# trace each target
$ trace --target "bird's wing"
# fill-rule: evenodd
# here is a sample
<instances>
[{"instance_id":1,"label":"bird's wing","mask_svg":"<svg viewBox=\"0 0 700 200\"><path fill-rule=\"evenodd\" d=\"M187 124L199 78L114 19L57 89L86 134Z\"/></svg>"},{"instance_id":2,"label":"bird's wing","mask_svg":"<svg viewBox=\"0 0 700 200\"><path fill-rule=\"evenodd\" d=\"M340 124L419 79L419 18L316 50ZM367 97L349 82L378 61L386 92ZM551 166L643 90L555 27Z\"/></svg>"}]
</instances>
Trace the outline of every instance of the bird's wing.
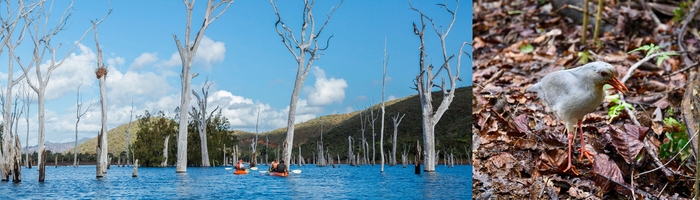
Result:
<instances>
[{"instance_id":1,"label":"bird's wing","mask_svg":"<svg viewBox=\"0 0 700 200\"><path fill-rule=\"evenodd\" d=\"M576 98L571 95L578 87L575 85L577 77L573 74L567 70L554 72L544 77L539 84L538 89L538 96L545 101L548 107L557 111L557 107L556 103L565 102L569 99L565 98Z\"/></svg>"}]
</instances>

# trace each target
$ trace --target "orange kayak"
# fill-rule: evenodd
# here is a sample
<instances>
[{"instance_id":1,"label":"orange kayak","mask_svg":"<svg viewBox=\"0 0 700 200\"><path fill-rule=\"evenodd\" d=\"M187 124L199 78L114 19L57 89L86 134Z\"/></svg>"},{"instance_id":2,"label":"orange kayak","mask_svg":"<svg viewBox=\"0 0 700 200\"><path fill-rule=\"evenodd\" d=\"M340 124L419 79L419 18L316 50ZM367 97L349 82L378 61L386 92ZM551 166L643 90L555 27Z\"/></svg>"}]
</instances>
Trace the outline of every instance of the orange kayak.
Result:
<instances>
[{"instance_id":1,"label":"orange kayak","mask_svg":"<svg viewBox=\"0 0 700 200\"><path fill-rule=\"evenodd\" d=\"M240 174L238 175L247 174L249 173L249 169L246 168L245 170L234 170L234 174Z\"/></svg>"},{"instance_id":2,"label":"orange kayak","mask_svg":"<svg viewBox=\"0 0 700 200\"><path fill-rule=\"evenodd\" d=\"M267 173L271 176L280 176L284 177L288 176L288 173L271 172L270 172Z\"/></svg>"}]
</instances>

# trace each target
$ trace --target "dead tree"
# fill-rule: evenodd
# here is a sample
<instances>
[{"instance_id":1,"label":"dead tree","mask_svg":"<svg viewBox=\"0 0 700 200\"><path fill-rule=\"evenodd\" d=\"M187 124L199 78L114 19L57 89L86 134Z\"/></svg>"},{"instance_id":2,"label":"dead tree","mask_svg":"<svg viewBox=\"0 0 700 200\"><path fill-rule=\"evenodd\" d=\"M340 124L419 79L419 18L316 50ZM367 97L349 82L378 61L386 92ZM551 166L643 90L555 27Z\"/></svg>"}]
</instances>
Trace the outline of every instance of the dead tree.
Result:
<instances>
[{"instance_id":1,"label":"dead tree","mask_svg":"<svg viewBox=\"0 0 700 200\"><path fill-rule=\"evenodd\" d=\"M386 40L385 38L383 68L382 93L382 98L381 111L382 109L380 136L380 143L381 163L380 172L384 172L385 154L383 147L384 124L385 118L385 93L386 75L386 71L389 57L386 53Z\"/></svg>"},{"instance_id":2,"label":"dead tree","mask_svg":"<svg viewBox=\"0 0 700 200\"><path fill-rule=\"evenodd\" d=\"M360 144L362 152L363 153L365 158L367 157L367 150L365 147L365 141L366 143L365 136L366 124L364 120L363 119L364 114L364 110L361 110L359 114L360 120L360 129L362 138L361 139ZM362 164L358 162L357 165Z\"/></svg>"},{"instance_id":3,"label":"dead tree","mask_svg":"<svg viewBox=\"0 0 700 200\"><path fill-rule=\"evenodd\" d=\"M353 166L354 165L352 161L354 160L353 157L354 153L353 155L352 144L352 136L348 136L348 156L347 161L348 159L347 163L348 162L347 164L351 166Z\"/></svg>"},{"instance_id":4,"label":"dead tree","mask_svg":"<svg viewBox=\"0 0 700 200\"><path fill-rule=\"evenodd\" d=\"M196 53L206 30L209 26L212 23L225 12L228 7L233 3L233 0L223 0L215 4L215 0L208 0L203 21L202 26L196 35L193 42L190 42L190 29L192 22L192 13L194 6L194 0L184 0L187 12L187 18L184 45L182 45L180 41L174 33L173 36L178 49L182 64L182 71L180 75L181 81L181 95L180 108L186 108L190 105L191 96L189 96L191 79L196 76L189 73ZM176 173L186 173L187 167L187 139L188 113L187 109L180 109L180 116L178 136L177 151ZM223 5L224 7L216 16L211 17L215 10ZM204 145L203 149L207 147Z\"/></svg>"},{"instance_id":5,"label":"dead tree","mask_svg":"<svg viewBox=\"0 0 700 200\"><path fill-rule=\"evenodd\" d=\"M2 144L2 148L0 152L2 159L0 159L0 176L2 181L8 181L10 171L16 171L16 176L20 176L22 170L14 169L12 160L15 156L10 154L13 150L13 144L18 143L13 140L13 134L6 134L11 132L11 126L6 126L11 123L10 111L11 113L12 95L13 87L20 82L26 77L26 73L22 73L19 77L15 78L13 69L14 63L13 57L15 57L14 50L22 41L29 25L29 23L20 24L20 19L25 19L36 7L36 3L25 6L23 1L19 1L16 9L12 9L12 4L8 1L4 1L7 12L5 16L0 18L0 33L2 34L0 47L6 46L8 51L7 80L7 84L4 93L4 104L2 109L3 119L3 129ZM19 33L17 37L13 36L13 33ZM0 48L0 54L5 49ZM21 29L17 32L18 24ZM19 182L20 179L12 181ZM15 153L21 153L21 151Z\"/></svg>"},{"instance_id":6,"label":"dead tree","mask_svg":"<svg viewBox=\"0 0 700 200\"><path fill-rule=\"evenodd\" d=\"M203 95L201 96L194 90L192 90L192 94L196 97L197 107L193 106L189 114L193 118L199 134L201 145L201 151L202 167L209 167L210 165L208 150L207 139L207 127L208 121L212 118L215 111L220 107L218 106L207 116L207 100L210 87L212 83L207 80L203 85L201 90Z\"/></svg>"},{"instance_id":7,"label":"dead tree","mask_svg":"<svg viewBox=\"0 0 700 200\"><path fill-rule=\"evenodd\" d=\"M258 133L259 118L260 114L260 107L258 107L256 122L256 127L255 138L253 142L251 142L252 152L253 150L251 162L251 167L255 167L257 165L256 161L257 163L256 157L257 159L257 153Z\"/></svg>"},{"instance_id":8,"label":"dead tree","mask_svg":"<svg viewBox=\"0 0 700 200\"><path fill-rule=\"evenodd\" d=\"M332 36L328 38L325 48L319 48L318 39L327 24L330 20L332 15L342 3L344 1L341 0L337 6L331 8L327 14L327 18L318 31L314 30L316 24L313 14L313 7L316 0L304 0L303 19L300 34L300 40L298 40L291 28L284 23L276 5L276 0L269 0L277 17L277 21L275 24L276 31L281 38L284 45L294 57L297 64L297 71L294 88L292 94L289 110L286 140L287 146L283 151L283 158L285 163L289 163L293 146L296 105L301 89L311 66L314 60L319 59L320 53L327 49L329 40ZM307 52L309 55L308 59L306 56ZM298 48L298 52L294 51ZM289 165L285 166L289 169Z\"/></svg>"},{"instance_id":9,"label":"dead tree","mask_svg":"<svg viewBox=\"0 0 700 200\"><path fill-rule=\"evenodd\" d=\"M132 120L134 107L133 104L133 99L132 102L130 110L130 116L128 126L126 132L126 164L127 166L130 165L130 158L129 154L130 150L130 132ZM167 160L167 155L166 158Z\"/></svg>"},{"instance_id":10,"label":"dead tree","mask_svg":"<svg viewBox=\"0 0 700 200\"><path fill-rule=\"evenodd\" d=\"M168 135L165 137L164 144L164 151L163 149L164 160L161 164L162 167L167 167L168 157L168 146L170 135Z\"/></svg>"},{"instance_id":11,"label":"dead tree","mask_svg":"<svg viewBox=\"0 0 700 200\"><path fill-rule=\"evenodd\" d=\"M82 86L82 82L78 87L76 97L76 118L77 118L75 126L75 133L74 153L74 158L73 167L77 167L77 160L78 140L78 127L80 120L86 113L89 110L92 105L92 101L90 101L90 102L86 109L82 111L83 102L82 104L82 97L80 93L80 87Z\"/></svg>"},{"instance_id":12,"label":"dead tree","mask_svg":"<svg viewBox=\"0 0 700 200\"><path fill-rule=\"evenodd\" d=\"M399 117L400 112L399 114L397 111L397 115L394 117L392 117L394 127L393 138L392 150L391 161L391 165L396 165L396 145L397 139L398 127L401 122L401 121L405 115L406 114L401 115L401 117Z\"/></svg>"},{"instance_id":13,"label":"dead tree","mask_svg":"<svg viewBox=\"0 0 700 200\"><path fill-rule=\"evenodd\" d=\"M374 111L374 110L371 106L370 108L370 114L368 118L367 119L369 124L370 124L372 131L372 157L371 164L374 165L376 164L375 160L376 150L375 152L376 148L375 137L376 137L375 126L376 119L379 117L379 113L378 112L375 116Z\"/></svg>"},{"instance_id":14,"label":"dead tree","mask_svg":"<svg viewBox=\"0 0 700 200\"><path fill-rule=\"evenodd\" d=\"M31 104L31 100L33 97L32 93L27 89L29 88L25 88L22 92L25 104L26 104L26 110L25 121L27 126L26 130L25 145L25 156L26 164L27 168L31 168L31 164L28 149L28 145L29 129L29 113Z\"/></svg>"},{"instance_id":15,"label":"dead tree","mask_svg":"<svg viewBox=\"0 0 700 200\"><path fill-rule=\"evenodd\" d=\"M44 2L40 2L35 11L23 17L25 23L30 25L29 31L34 47L32 57L28 65L23 65L19 56L14 58L23 70L26 77L33 67L36 73L36 83L33 83L32 79L26 79L27 83L37 95L38 105L38 147L39 157L45 157L41 155L45 152L44 140L45 134L45 128L44 101L45 91L48 85L51 74L56 68L60 67L67 58L93 28L100 24L111 12L111 8L103 18L96 22L93 21L93 26L89 27L84 33L73 45L66 53L63 57L57 58L57 50L63 45L60 43L54 47L50 42L53 36L66 29L67 21L73 13L72 2L64 11L62 15L58 20L55 26L50 27L49 22L56 22L56 20L51 20L50 12L52 8L50 4L48 8L45 7ZM39 160L39 182L43 182L45 175L45 167L44 160ZM44 75L42 72L42 68L38 66L45 62L43 60L48 50L50 58Z\"/></svg>"},{"instance_id":16,"label":"dead tree","mask_svg":"<svg viewBox=\"0 0 700 200\"><path fill-rule=\"evenodd\" d=\"M419 62L420 70L414 81L415 88L418 92L419 97L422 109L422 124L425 155L425 166L424 171L428 172L435 171L436 160L435 149L435 127L453 100L457 80L461 81L460 74L461 56L466 53L462 53L465 42L462 43L457 58L456 73L453 74L450 62L456 55L448 55L446 47L446 38L450 31L455 21L459 3L457 0L454 11L450 10L445 4L437 4L453 16L446 30L440 30L433 20L419 10L415 8L409 3L411 9L419 13L421 17L421 26L419 27L413 24L414 32L420 39L420 58ZM442 49L442 63L437 67L437 72L433 73L434 65L426 63L425 41L424 37L426 20L431 23L436 34L439 36ZM439 88L442 92L443 97L442 101L437 110L433 110L431 93L433 87ZM434 79L438 77L443 70L445 70L450 84L449 90L446 86L445 78L443 76L441 85L435 84Z\"/></svg>"},{"instance_id":17,"label":"dead tree","mask_svg":"<svg viewBox=\"0 0 700 200\"><path fill-rule=\"evenodd\" d=\"M98 26L99 22L93 22L94 33L97 55L97 62L98 66L95 72L96 77L99 81L100 93L101 115L101 132L102 136L98 142L101 143L101 152L97 152L101 154L100 159L96 161L101 164L97 165L101 168L101 172L98 172L96 176L98 177L102 177L106 174L109 167L108 152L108 143L107 116L106 87L105 82L108 71L105 65L104 65L101 47L99 46L97 24Z\"/></svg>"}]
</instances>

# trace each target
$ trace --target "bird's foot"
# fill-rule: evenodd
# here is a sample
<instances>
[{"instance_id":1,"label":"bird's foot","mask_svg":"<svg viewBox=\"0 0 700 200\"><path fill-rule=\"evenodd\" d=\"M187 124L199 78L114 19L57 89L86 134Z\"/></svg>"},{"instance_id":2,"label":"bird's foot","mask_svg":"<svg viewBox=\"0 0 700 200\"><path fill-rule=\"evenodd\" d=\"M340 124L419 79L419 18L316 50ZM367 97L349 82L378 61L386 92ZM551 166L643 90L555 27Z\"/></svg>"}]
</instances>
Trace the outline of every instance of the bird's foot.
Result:
<instances>
[{"instance_id":1,"label":"bird's foot","mask_svg":"<svg viewBox=\"0 0 700 200\"><path fill-rule=\"evenodd\" d=\"M583 147L579 148L579 149L581 153L581 156L579 158L580 162L582 160L584 156L592 163L594 162L594 160L593 158L595 155L584 148Z\"/></svg>"},{"instance_id":2,"label":"bird's foot","mask_svg":"<svg viewBox=\"0 0 700 200\"><path fill-rule=\"evenodd\" d=\"M569 163L566 168L566 169L563 170L563 172L566 172L570 170L576 175L579 175L578 171L577 171L575 166L570 163Z\"/></svg>"}]
</instances>

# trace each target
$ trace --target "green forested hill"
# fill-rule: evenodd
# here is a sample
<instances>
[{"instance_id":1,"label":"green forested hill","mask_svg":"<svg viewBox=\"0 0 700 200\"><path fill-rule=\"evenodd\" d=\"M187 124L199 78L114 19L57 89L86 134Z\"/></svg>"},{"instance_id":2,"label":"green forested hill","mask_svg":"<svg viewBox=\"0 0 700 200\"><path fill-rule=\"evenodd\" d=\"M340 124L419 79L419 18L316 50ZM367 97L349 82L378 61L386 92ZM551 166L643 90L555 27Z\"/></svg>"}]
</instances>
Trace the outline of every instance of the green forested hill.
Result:
<instances>
[{"instance_id":1,"label":"green forested hill","mask_svg":"<svg viewBox=\"0 0 700 200\"><path fill-rule=\"evenodd\" d=\"M347 155L348 143L348 136L352 136L356 141L360 141L361 136L359 111L347 114L327 115L295 125L294 155L297 155L298 146L301 145L303 157L310 158L317 151L316 143L321 137L321 122L323 119L323 133L324 145L335 158L338 153L343 161ZM471 149L471 97L472 91L471 86L459 88L455 91L455 96L454 100L437 125L435 131L436 135L437 149L443 152L448 151L452 152L457 156L464 156ZM417 95L413 95L392 101L386 102L385 130L385 152L391 148L390 140L393 135L393 125L392 116L396 116L397 112L405 115L398 128L397 147L397 155L402 151L404 145L415 150L416 140L422 141L421 112L420 102ZM270 138L271 148L276 148L284 139L286 135L286 128L282 128L260 134L258 141L263 147L266 134ZM237 131L242 146L249 147L254 134L245 132ZM375 121L376 144L379 145L379 136L381 124L381 116ZM433 105L437 108L442 99L442 93L433 92ZM371 126L366 126L365 137L368 143L372 142L372 133ZM381 114L380 103L370 107ZM355 142L355 152L358 152L359 144ZM379 160L379 146L376 146L377 158ZM370 110L365 110L366 115Z\"/></svg>"},{"instance_id":2,"label":"green forested hill","mask_svg":"<svg viewBox=\"0 0 700 200\"><path fill-rule=\"evenodd\" d=\"M354 113L327 115L295 125L294 155L298 155L298 146L301 146L303 156L309 159L316 150L316 142L321 138L321 126L323 123L323 133L324 145L334 157L338 153L343 161L347 155L348 143L348 136L352 136L355 141L355 152L359 151L359 142L361 137L359 111L352 112ZM472 91L471 86L458 88L455 93L454 100L437 125L435 131L438 150L452 152L457 156L463 157L471 149L471 97ZM396 116L398 112L405 115L398 128L397 151L399 155L405 146L414 151L417 139L422 143L421 112L420 103L417 95L410 96L386 102L385 131L385 152L391 148L391 138L393 134L393 127L392 116ZM117 155L126 149L126 138L125 133L129 123L127 123L108 131L109 152ZM258 141L259 147L264 148L266 135L270 141L270 148L278 148L286 136L286 127L259 134ZM239 140L238 144L243 158L250 157L250 144L254 137L253 133L242 131L233 131ZM96 137L78 146L79 152L91 154L95 154ZM132 146L138 132L137 123L133 121L131 127L131 140ZM381 116L375 121L376 144L379 144L379 139ZM436 108L442 99L441 93L435 92L433 96L433 104ZM365 131L365 137L368 143L372 142L372 130L368 124ZM376 112L381 113L380 103L371 107ZM380 147L376 146L377 154ZM370 110L365 110L366 115Z\"/></svg>"}]
</instances>

